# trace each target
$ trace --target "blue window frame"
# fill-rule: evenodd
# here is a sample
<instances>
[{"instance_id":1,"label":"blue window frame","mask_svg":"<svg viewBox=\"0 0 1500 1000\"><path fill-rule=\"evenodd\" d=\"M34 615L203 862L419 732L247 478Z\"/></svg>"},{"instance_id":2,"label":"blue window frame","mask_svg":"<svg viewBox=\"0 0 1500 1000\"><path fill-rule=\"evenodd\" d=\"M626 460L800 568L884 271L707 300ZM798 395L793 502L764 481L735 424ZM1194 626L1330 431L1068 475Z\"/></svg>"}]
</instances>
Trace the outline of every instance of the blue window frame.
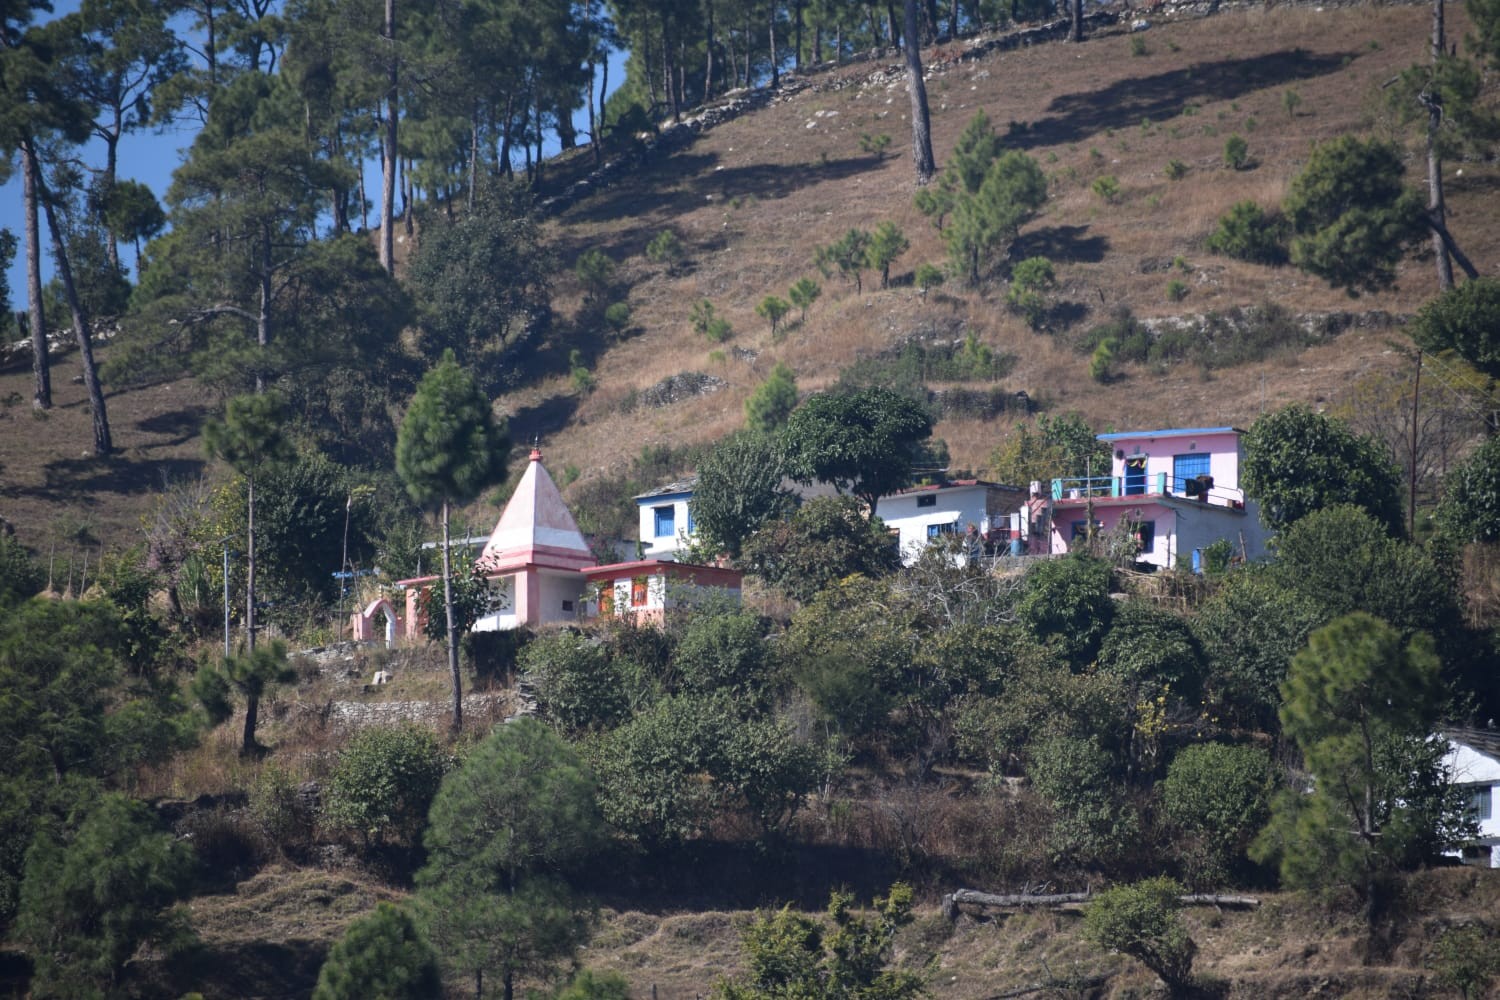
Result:
<instances>
[{"instance_id":1,"label":"blue window frame","mask_svg":"<svg viewBox=\"0 0 1500 1000\"><path fill-rule=\"evenodd\" d=\"M692 506L690 503L687 507L687 533L691 535L695 534L695 520Z\"/></svg>"},{"instance_id":2,"label":"blue window frame","mask_svg":"<svg viewBox=\"0 0 1500 1000\"><path fill-rule=\"evenodd\" d=\"M1469 798L1469 814L1471 818L1477 821L1489 820L1492 816L1492 791L1489 786L1471 788Z\"/></svg>"},{"instance_id":3,"label":"blue window frame","mask_svg":"<svg viewBox=\"0 0 1500 1000\"><path fill-rule=\"evenodd\" d=\"M1206 453L1190 453L1173 456L1173 492L1186 492L1186 481L1201 475L1210 475L1210 455Z\"/></svg>"},{"instance_id":4,"label":"blue window frame","mask_svg":"<svg viewBox=\"0 0 1500 1000\"><path fill-rule=\"evenodd\" d=\"M668 538L675 537L675 505L667 505L653 508L655 537L660 538Z\"/></svg>"},{"instance_id":5,"label":"blue window frame","mask_svg":"<svg viewBox=\"0 0 1500 1000\"><path fill-rule=\"evenodd\" d=\"M932 539L938 538L944 535L955 534L957 531L957 522L949 522L940 524L929 524L927 527L927 538Z\"/></svg>"}]
</instances>

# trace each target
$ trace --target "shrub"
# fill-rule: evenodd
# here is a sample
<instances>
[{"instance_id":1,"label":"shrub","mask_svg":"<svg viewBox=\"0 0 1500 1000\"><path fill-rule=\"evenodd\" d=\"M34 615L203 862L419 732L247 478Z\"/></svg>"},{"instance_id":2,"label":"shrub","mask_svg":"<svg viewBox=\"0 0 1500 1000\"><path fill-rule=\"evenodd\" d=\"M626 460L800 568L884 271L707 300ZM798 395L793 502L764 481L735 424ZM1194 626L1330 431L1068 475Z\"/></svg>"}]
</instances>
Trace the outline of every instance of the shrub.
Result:
<instances>
[{"instance_id":1,"label":"shrub","mask_svg":"<svg viewBox=\"0 0 1500 1000\"><path fill-rule=\"evenodd\" d=\"M1192 963L1197 948L1178 917L1182 887L1170 878L1158 877L1108 889L1089 905L1084 918L1083 931L1085 936L1103 948L1123 952L1141 961L1166 983L1171 994L1178 995L1190 984Z\"/></svg>"},{"instance_id":2,"label":"shrub","mask_svg":"<svg viewBox=\"0 0 1500 1000\"><path fill-rule=\"evenodd\" d=\"M1182 161L1174 158L1170 160L1164 169L1164 173L1167 178L1172 181L1180 180L1185 177L1188 171L1187 165Z\"/></svg>"},{"instance_id":3,"label":"shrub","mask_svg":"<svg viewBox=\"0 0 1500 1000\"><path fill-rule=\"evenodd\" d=\"M1093 193L1108 203L1114 203L1119 197L1121 188L1117 177L1113 175L1106 175L1096 179L1091 186Z\"/></svg>"},{"instance_id":4,"label":"shrub","mask_svg":"<svg viewBox=\"0 0 1500 1000\"><path fill-rule=\"evenodd\" d=\"M1132 57L1143 57L1149 54L1147 45L1145 39L1139 35L1135 35L1130 38L1129 46Z\"/></svg>"},{"instance_id":5,"label":"shrub","mask_svg":"<svg viewBox=\"0 0 1500 1000\"><path fill-rule=\"evenodd\" d=\"M409 845L418 844L431 802L451 761L431 731L412 725L362 730L343 749L329 781L325 815L338 827L358 832L368 843L379 843L392 836Z\"/></svg>"},{"instance_id":6,"label":"shrub","mask_svg":"<svg viewBox=\"0 0 1500 1000\"><path fill-rule=\"evenodd\" d=\"M774 295L768 295L756 306L755 313L769 322L773 340L778 339L778 330L780 322L792 308L787 301Z\"/></svg>"},{"instance_id":7,"label":"shrub","mask_svg":"<svg viewBox=\"0 0 1500 1000\"><path fill-rule=\"evenodd\" d=\"M1045 320L1048 308L1046 293L1056 285L1055 270L1048 258L1038 256L1021 261L1013 269L1007 300L1013 310L1021 314L1032 329L1039 329Z\"/></svg>"},{"instance_id":8,"label":"shrub","mask_svg":"<svg viewBox=\"0 0 1500 1000\"><path fill-rule=\"evenodd\" d=\"M1227 167L1236 170L1242 170L1248 163L1248 145L1245 139L1237 134L1230 136L1225 142L1223 158Z\"/></svg>"},{"instance_id":9,"label":"shrub","mask_svg":"<svg viewBox=\"0 0 1500 1000\"><path fill-rule=\"evenodd\" d=\"M675 272L685 257L685 249L679 238L670 230L664 230L649 242L646 248L646 256L651 262L665 265L669 272Z\"/></svg>"},{"instance_id":10,"label":"shrub","mask_svg":"<svg viewBox=\"0 0 1500 1000\"><path fill-rule=\"evenodd\" d=\"M1095 382L1106 383L1111 380L1111 367L1114 357L1113 349L1115 342L1111 339L1107 338L1102 340L1095 346L1090 358L1089 369L1090 376Z\"/></svg>"},{"instance_id":11,"label":"shrub","mask_svg":"<svg viewBox=\"0 0 1500 1000\"><path fill-rule=\"evenodd\" d=\"M1295 89L1289 88L1283 93L1282 104L1290 117L1295 117L1297 109L1302 102L1300 95Z\"/></svg>"},{"instance_id":12,"label":"shrub","mask_svg":"<svg viewBox=\"0 0 1500 1000\"><path fill-rule=\"evenodd\" d=\"M1270 265L1282 265L1288 258L1285 242L1288 234L1287 224L1279 212L1268 212L1253 201L1245 200L1237 203L1219 220L1218 227L1206 242L1212 252L1251 262Z\"/></svg>"},{"instance_id":13,"label":"shrub","mask_svg":"<svg viewBox=\"0 0 1500 1000\"><path fill-rule=\"evenodd\" d=\"M878 160L882 160L892 141L890 134L883 134L873 135L869 133L861 133L859 140L859 147L865 154L873 156Z\"/></svg>"},{"instance_id":14,"label":"shrub","mask_svg":"<svg viewBox=\"0 0 1500 1000\"><path fill-rule=\"evenodd\" d=\"M615 334L622 333L629 325L631 318L631 308L626 302L616 302L606 308L603 315L605 322Z\"/></svg>"},{"instance_id":15,"label":"shrub","mask_svg":"<svg viewBox=\"0 0 1500 1000\"><path fill-rule=\"evenodd\" d=\"M570 369L570 377L575 390L584 395L592 392L596 386L596 378L583 361L581 351L575 348L570 353L569 359Z\"/></svg>"},{"instance_id":16,"label":"shrub","mask_svg":"<svg viewBox=\"0 0 1500 1000\"><path fill-rule=\"evenodd\" d=\"M1183 864L1192 882L1206 888L1223 883L1245 860L1246 849L1269 817L1269 803L1274 784L1274 769L1268 753L1256 747L1211 743L1185 747L1172 761L1165 778L1158 787L1164 812L1171 825L1183 834Z\"/></svg>"},{"instance_id":17,"label":"shrub","mask_svg":"<svg viewBox=\"0 0 1500 1000\"><path fill-rule=\"evenodd\" d=\"M929 263L923 263L916 268L914 279L924 299L931 288L942 285L944 280L944 274L941 268Z\"/></svg>"},{"instance_id":18,"label":"shrub","mask_svg":"<svg viewBox=\"0 0 1500 1000\"><path fill-rule=\"evenodd\" d=\"M374 911L352 922L342 938L331 948L321 969L312 1000L358 1000L375 997L385 1000L417 1000L442 994L441 976L436 955L418 933L413 921L405 912L388 902L380 902Z\"/></svg>"},{"instance_id":19,"label":"shrub","mask_svg":"<svg viewBox=\"0 0 1500 1000\"><path fill-rule=\"evenodd\" d=\"M519 660L520 668L534 683L539 711L569 734L612 727L628 715L629 704L621 671L603 647L584 636L561 632L537 638L522 651Z\"/></svg>"},{"instance_id":20,"label":"shrub","mask_svg":"<svg viewBox=\"0 0 1500 1000\"><path fill-rule=\"evenodd\" d=\"M1190 289L1188 285L1179 279L1172 279L1168 284L1166 290L1166 296L1169 301L1174 303L1179 302L1186 297Z\"/></svg>"},{"instance_id":21,"label":"shrub","mask_svg":"<svg viewBox=\"0 0 1500 1000\"><path fill-rule=\"evenodd\" d=\"M575 274L585 291L588 302L596 301L608 292L615 272L615 263L608 255L597 249L589 249L580 255L575 265Z\"/></svg>"}]
</instances>

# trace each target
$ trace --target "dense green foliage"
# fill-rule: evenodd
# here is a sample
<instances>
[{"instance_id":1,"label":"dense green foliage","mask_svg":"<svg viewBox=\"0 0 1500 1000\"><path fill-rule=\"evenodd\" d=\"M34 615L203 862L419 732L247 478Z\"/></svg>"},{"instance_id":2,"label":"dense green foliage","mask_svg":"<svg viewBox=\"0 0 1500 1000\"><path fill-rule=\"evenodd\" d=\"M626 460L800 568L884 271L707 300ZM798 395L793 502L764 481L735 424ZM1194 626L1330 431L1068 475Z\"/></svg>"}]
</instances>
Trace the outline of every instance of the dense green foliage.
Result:
<instances>
[{"instance_id":1,"label":"dense green foliage","mask_svg":"<svg viewBox=\"0 0 1500 1000\"><path fill-rule=\"evenodd\" d=\"M808 600L832 581L854 574L876 576L894 569L899 557L881 521L866 518L858 503L851 498L821 498L810 500L788 518L768 523L743 546L740 564L750 572L798 600Z\"/></svg>"},{"instance_id":2,"label":"dense green foliage","mask_svg":"<svg viewBox=\"0 0 1500 1000\"><path fill-rule=\"evenodd\" d=\"M392 904L382 902L369 914L351 923L340 940L334 945L320 970L312 1000L419 1000L441 994L441 978L436 956L419 934L410 916Z\"/></svg>"},{"instance_id":3,"label":"dense green foliage","mask_svg":"<svg viewBox=\"0 0 1500 1000\"><path fill-rule=\"evenodd\" d=\"M815 921L785 909L758 917L743 933L742 944L750 970L739 980L722 979L715 985L714 996L720 1000L905 1000L927 994L921 978L913 973L889 968L896 931L912 921L912 890L898 882L885 898L876 897L874 918L856 915L851 893L834 892L826 914L834 927L827 932Z\"/></svg>"},{"instance_id":4,"label":"dense green foliage","mask_svg":"<svg viewBox=\"0 0 1500 1000\"><path fill-rule=\"evenodd\" d=\"M1296 404L1259 416L1243 438L1244 460L1240 472L1245 493L1261 503L1260 516L1265 525L1280 531L1313 511L1339 503L1354 503L1364 508L1394 535L1402 534L1403 522L1399 475L1382 450L1370 439L1356 434L1343 422Z\"/></svg>"},{"instance_id":5,"label":"dense green foliage","mask_svg":"<svg viewBox=\"0 0 1500 1000\"><path fill-rule=\"evenodd\" d=\"M107 795L91 805L78 827L59 838L55 830L40 830L27 854L16 931L35 964L31 994L40 997L101 997L114 995L124 967L142 943L170 938L179 927L163 910L184 895L192 879L193 859L187 846L162 830L146 805L118 795Z\"/></svg>"},{"instance_id":6,"label":"dense green foliage","mask_svg":"<svg viewBox=\"0 0 1500 1000\"><path fill-rule=\"evenodd\" d=\"M1483 277L1466 282L1425 304L1412 320L1409 330L1416 343L1425 350L1433 352L1452 350L1469 363L1492 378L1500 377L1500 280Z\"/></svg>"},{"instance_id":7,"label":"dense green foliage","mask_svg":"<svg viewBox=\"0 0 1500 1000\"><path fill-rule=\"evenodd\" d=\"M1291 259L1296 265L1351 293L1375 291L1394 283L1396 263L1426 231L1424 210L1420 196L1403 184L1405 168L1399 147L1379 140L1343 136L1315 146L1305 167L1292 181L1283 207L1292 230Z\"/></svg>"},{"instance_id":8,"label":"dense green foliage","mask_svg":"<svg viewBox=\"0 0 1500 1000\"><path fill-rule=\"evenodd\" d=\"M1186 747L1173 758L1159 789L1164 814L1178 834L1190 841L1182 850L1190 881L1206 890L1221 885L1242 868L1248 846L1268 818L1275 773L1269 754L1258 747L1212 743Z\"/></svg>"},{"instance_id":9,"label":"dense green foliage","mask_svg":"<svg viewBox=\"0 0 1500 1000\"><path fill-rule=\"evenodd\" d=\"M426 934L449 969L482 982L485 974L499 977L508 990L518 974L544 974L572 956L585 931L587 907L568 881L599 847L602 828L592 779L574 752L543 724L535 719L520 719L496 729L444 778L431 810L425 841L430 859L417 876L419 915Z\"/></svg>"},{"instance_id":10,"label":"dense green foliage","mask_svg":"<svg viewBox=\"0 0 1500 1000\"><path fill-rule=\"evenodd\" d=\"M704 543L737 559L748 540L765 524L788 514L793 506L793 497L782 485L783 478L781 454L774 440L755 429L734 433L717 443L700 464L692 502L697 533ZM764 409L757 407L757 412L768 419L772 403L766 399ZM770 389L778 378L773 371L772 379L763 384L762 390ZM747 409L764 397L758 392L747 403ZM793 385L790 389L794 404L796 391Z\"/></svg>"},{"instance_id":11,"label":"dense green foliage","mask_svg":"<svg viewBox=\"0 0 1500 1000\"><path fill-rule=\"evenodd\" d=\"M1133 884L1117 886L1107 890L1089 905L1084 918L1084 934L1103 948L1119 951L1138 959L1160 977L1167 986L1170 995L1182 995L1191 984L1191 968L1197 948L1178 915L1181 886L1169 878L1151 878Z\"/></svg>"},{"instance_id":12,"label":"dense green foliage","mask_svg":"<svg viewBox=\"0 0 1500 1000\"><path fill-rule=\"evenodd\" d=\"M1207 245L1213 252L1254 263L1273 265L1285 263L1288 257L1286 247L1287 225L1280 213L1267 211L1254 201L1245 200L1236 203L1219 219L1216 230L1209 236Z\"/></svg>"},{"instance_id":13,"label":"dense green foliage","mask_svg":"<svg viewBox=\"0 0 1500 1000\"><path fill-rule=\"evenodd\" d=\"M791 415L781 436L787 472L800 483L825 482L864 501L873 516L879 498L895 491L908 483L915 448L931 434L932 421L925 409L905 397L877 386L845 393L827 392L808 397Z\"/></svg>"},{"instance_id":14,"label":"dense green foliage","mask_svg":"<svg viewBox=\"0 0 1500 1000\"><path fill-rule=\"evenodd\" d=\"M451 761L430 731L409 725L403 727L366 729L360 732L339 751L337 764L328 779L324 813L334 824L357 833L368 841L378 843L390 836L412 845L419 843L429 808Z\"/></svg>"},{"instance_id":15,"label":"dense green foliage","mask_svg":"<svg viewBox=\"0 0 1500 1000\"><path fill-rule=\"evenodd\" d=\"M1444 480L1444 492L1437 514L1440 523L1450 536L1458 540L1492 542L1500 540L1500 438L1490 437L1482 443L1456 468L1450 471Z\"/></svg>"}]
</instances>

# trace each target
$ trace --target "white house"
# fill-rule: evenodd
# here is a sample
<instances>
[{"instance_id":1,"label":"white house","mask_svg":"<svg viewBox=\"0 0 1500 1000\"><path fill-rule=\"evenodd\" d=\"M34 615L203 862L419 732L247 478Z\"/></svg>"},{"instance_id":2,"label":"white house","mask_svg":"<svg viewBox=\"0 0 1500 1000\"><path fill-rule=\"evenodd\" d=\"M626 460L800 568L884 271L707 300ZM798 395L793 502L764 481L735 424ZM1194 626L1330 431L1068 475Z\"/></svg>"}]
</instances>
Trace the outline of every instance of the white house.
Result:
<instances>
[{"instance_id":1,"label":"white house","mask_svg":"<svg viewBox=\"0 0 1500 1000\"><path fill-rule=\"evenodd\" d=\"M1472 815L1478 824L1478 838L1458 851L1465 863L1483 867L1500 868L1500 748L1500 730L1448 729L1441 734L1448 744L1444 765L1451 782L1467 791Z\"/></svg>"},{"instance_id":2,"label":"white house","mask_svg":"<svg viewBox=\"0 0 1500 1000\"><path fill-rule=\"evenodd\" d=\"M1065 554L1077 539L1088 534L1091 517L1095 533L1115 530L1123 524L1140 539L1139 562L1171 569L1181 560L1198 569L1204 548L1222 539L1228 541L1235 553L1253 561L1264 553L1267 534L1258 517L1255 502L1246 498L1239 484L1242 431L1230 426L1102 434L1097 437L1112 446L1112 465L1107 474L1052 480L1048 512L1052 553Z\"/></svg>"},{"instance_id":3,"label":"white house","mask_svg":"<svg viewBox=\"0 0 1500 1000\"><path fill-rule=\"evenodd\" d=\"M902 561L908 565L916 561L925 547L932 541L972 533L976 540L993 549L1009 550L1012 541L1022 538L1021 512L1025 509L1027 496L1025 489L974 479L913 487L879 498L876 513L897 537Z\"/></svg>"},{"instance_id":4,"label":"white house","mask_svg":"<svg viewBox=\"0 0 1500 1000\"><path fill-rule=\"evenodd\" d=\"M696 537L691 506L691 501L697 482L696 475L644 493L635 497L639 514L639 534L642 558L671 561L677 559L679 552L688 548Z\"/></svg>"}]
</instances>

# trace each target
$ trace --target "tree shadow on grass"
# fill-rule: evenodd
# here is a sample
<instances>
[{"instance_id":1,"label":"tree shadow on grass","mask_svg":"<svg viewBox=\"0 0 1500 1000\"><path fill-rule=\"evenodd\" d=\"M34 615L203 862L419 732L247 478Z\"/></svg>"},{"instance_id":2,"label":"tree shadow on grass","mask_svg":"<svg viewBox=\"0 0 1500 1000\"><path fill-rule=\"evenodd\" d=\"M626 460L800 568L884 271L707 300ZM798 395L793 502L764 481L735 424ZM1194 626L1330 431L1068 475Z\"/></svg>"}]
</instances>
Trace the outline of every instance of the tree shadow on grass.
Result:
<instances>
[{"instance_id":1,"label":"tree shadow on grass","mask_svg":"<svg viewBox=\"0 0 1500 1000\"><path fill-rule=\"evenodd\" d=\"M1045 257L1055 263L1100 263L1110 246L1108 238L1102 235L1085 235L1090 227L1086 225L1059 225L1039 228L1020 235L1012 246L1009 257L1013 260L1022 260L1038 256Z\"/></svg>"},{"instance_id":2,"label":"tree shadow on grass","mask_svg":"<svg viewBox=\"0 0 1500 1000\"><path fill-rule=\"evenodd\" d=\"M37 488L16 488L16 493L54 501L77 502L96 507L100 494L132 495L159 491L164 483L200 477L205 464L203 459L178 458L145 460L116 455L106 458L62 459L48 463L44 468L44 485Z\"/></svg>"},{"instance_id":3,"label":"tree shadow on grass","mask_svg":"<svg viewBox=\"0 0 1500 1000\"><path fill-rule=\"evenodd\" d=\"M570 423L578 406L579 400L576 395L552 395L535 405L517 410L507 421L512 441L526 445L553 436Z\"/></svg>"},{"instance_id":4,"label":"tree shadow on grass","mask_svg":"<svg viewBox=\"0 0 1500 1000\"><path fill-rule=\"evenodd\" d=\"M1159 120L1176 116L1188 102L1235 99L1253 92L1340 71L1358 52L1317 54L1295 49L1251 57L1205 62L1151 76L1123 79L1097 90L1059 96L1046 108L1051 116L1012 128L1006 144L1028 148L1077 142L1107 129L1136 125L1143 118Z\"/></svg>"},{"instance_id":5,"label":"tree shadow on grass","mask_svg":"<svg viewBox=\"0 0 1500 1000\"><path fill-rule=\"evenodd\" d=\"M170 440L152 442L142 447L150 448L169 447L181 444L198 435L208 412L208 407L190 406L151 416L136 422L136 427L140 430L155 435L170 435Z\"/></svg>"}]
</instances>

